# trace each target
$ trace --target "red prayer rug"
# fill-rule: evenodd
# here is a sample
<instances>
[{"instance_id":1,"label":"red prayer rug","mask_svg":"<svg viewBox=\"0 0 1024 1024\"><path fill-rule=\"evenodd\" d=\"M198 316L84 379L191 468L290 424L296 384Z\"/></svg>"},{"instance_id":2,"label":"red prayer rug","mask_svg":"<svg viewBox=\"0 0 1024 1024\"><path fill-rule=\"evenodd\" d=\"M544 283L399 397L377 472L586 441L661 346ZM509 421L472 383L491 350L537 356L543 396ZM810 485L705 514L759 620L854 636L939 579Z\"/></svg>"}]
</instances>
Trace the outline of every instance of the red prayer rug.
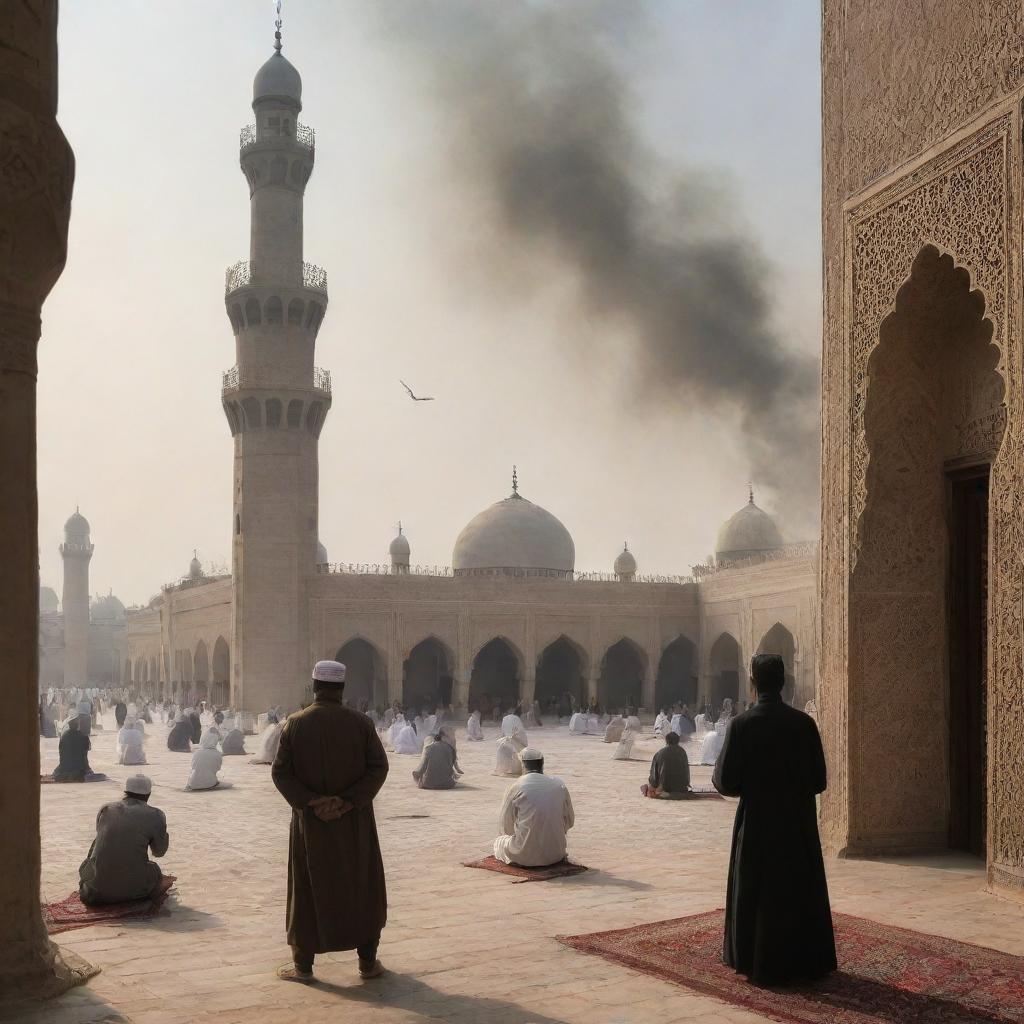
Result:
<instances>
[{"instance_id":1,"label":"red prayer rug","mask_svg":"<svg viewBox=\"0 0 1024 1024\"><path fill-rule=\"evenodd\" d=\"M488 870L507 875L514 876L517 880L516 884L533 881L542 881L560 877L575 875L590 870L585 866L566 861L540 868L528 868L504 863L492 856L479 860L464 862L464 866Z\"/></svg>"},{"instance_id":2,"label":"red prayer rug","mask_svg":"<svg viewBox=\"0 0 1024 1024\"><path fill-rule=\"evenodd\" d=\"M143 918L155 916L160 910L176 880L176 876L164 875L156 891L146 899L114 904L87 906L82 903L78 892L74 892L63 900L43 906L43 917L48 933L52 935L71 930L128 918Z\"/></svg>"},{"instance_id":3,"label":"red prayer rug","mask_svg":"<svg viewBox=\"0 0 1024 1024\"><path fill-rule=\"evenodd\" d=\"M785 988L762 988L749 983L722 962L724 911L716 911L619 930L555 938L564 944L777 1020L799 1024L1020 1024L1024 1021L1024 958L991 949L838 913L833 915L839 970L821 981Z\"/></svg>"}]
</instances>

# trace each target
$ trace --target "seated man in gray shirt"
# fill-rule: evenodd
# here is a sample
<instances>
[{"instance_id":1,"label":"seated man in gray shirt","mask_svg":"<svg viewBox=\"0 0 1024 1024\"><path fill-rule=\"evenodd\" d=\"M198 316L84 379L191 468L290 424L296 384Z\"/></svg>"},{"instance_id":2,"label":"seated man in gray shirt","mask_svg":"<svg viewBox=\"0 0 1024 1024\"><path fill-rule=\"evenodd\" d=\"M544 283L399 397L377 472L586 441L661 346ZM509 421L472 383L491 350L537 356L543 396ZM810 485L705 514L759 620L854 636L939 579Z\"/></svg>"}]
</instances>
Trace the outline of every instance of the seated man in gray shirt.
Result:
<instances>
[{"instance_id":1,"label":"seated man in gray shirt","mask_svg":"<svg viewBox=\"0 0 1024 1024\"><path fill-rule=\"evenodd\" d=\"M162 878L159 866L147 857L150 849L155 857L163 857L169 846L165 814L148 803L152 787L150 779L143 775L135 775L126 780L124 799L104 805L97 814L96 835L87 857L80 866L80 897L86 905L117 903L146 898L154 892Z\"/></svg>"},{"instance_id":2,"label":"seated man in gray shirt","mask_svg":"<svg viewBox=\"0 0 1024 1024\"><path fill-rule=\"evenodd\" d=\"M690 772L688 759L685 751L680 745L680 736L674 732L669 732L665 738L665 746L655 754L652 760L649 782L640 787L644 796L654 798L682 799L690 795Z\"/></svg>"},{"instance_id":3,"label":"seated man in gray shirt","mask_svg":"<svg viewBox=\"0 0 1024 1024\"><path fill-rule=\"evenodd\" d=\"M411 774L419 787L425 789L442 789L453 788L462 772L458 765L456 751L444 729L439 729L433 742L425 746L420 764Z\"/></svg>"}]
</instances>

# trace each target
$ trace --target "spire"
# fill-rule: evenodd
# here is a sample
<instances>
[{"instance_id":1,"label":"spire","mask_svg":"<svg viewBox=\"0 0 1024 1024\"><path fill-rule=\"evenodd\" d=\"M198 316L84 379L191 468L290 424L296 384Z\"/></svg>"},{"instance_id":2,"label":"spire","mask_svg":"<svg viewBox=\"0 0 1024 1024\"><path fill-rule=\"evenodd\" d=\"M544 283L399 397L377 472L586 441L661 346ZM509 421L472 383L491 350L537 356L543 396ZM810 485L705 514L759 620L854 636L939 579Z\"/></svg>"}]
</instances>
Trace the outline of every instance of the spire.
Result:
<instances>
[{"instance_id":1,"label":"spire","mask_svg":"<svg viewBox=\"0 0 1024 1024\"><path fill-rule=\"evenodd\" d=\"M275 5L275 11L276 15L275 24L275 35L274 50L279 54L282 49L282 35L281 31L282 25L281 10L282 4L282 0L276 0Z\"/></svg>"},{"instance_id":2,"label":"spire","mask_svg":"<svg viewBox=\"0 0 1024 1024\"><path fill-rule=\"evenodd\" d=\"M624 542L624 551L628 551L628 542Z\"/></svg>"},{"instance_id":3,"label":"spire","mask_svg":"<svg viewBox=\"0 0 1024 1024\"><path fill-rule=\"evenodd\" d=\"M753 490L752 481L748 481L749 499L749 504L754 505L754 494Z\"/></svg>"},{"instance_id":4,"label":"spire","mask_svg":"<svg viewBox=\"0 0 1024 1024\"><path fill-rule=\"evenodd\" d=\"M402 522L400 520L398 523L398 532L399 536L402 536L403 532Z\"/></svg>"},{"instance_id":5,"label":"spire","mask_svg":"<svg viewBox=\"0 0 1024 1024\"><path fill-rule=\"evenodd\" d=\"M515 464L513 467L512 482L513 490L512 497L519 497L518 490L518 483L517 468Z\"/></svg>"}]
</instances>

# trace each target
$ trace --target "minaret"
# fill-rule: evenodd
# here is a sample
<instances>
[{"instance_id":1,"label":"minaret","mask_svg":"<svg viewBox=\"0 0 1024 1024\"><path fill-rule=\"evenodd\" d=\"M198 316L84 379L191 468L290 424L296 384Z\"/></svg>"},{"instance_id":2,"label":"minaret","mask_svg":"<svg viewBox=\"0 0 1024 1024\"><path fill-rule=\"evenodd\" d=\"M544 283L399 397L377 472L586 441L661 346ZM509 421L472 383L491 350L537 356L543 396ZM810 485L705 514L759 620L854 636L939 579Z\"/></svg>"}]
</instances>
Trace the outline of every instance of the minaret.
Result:
<instances>
[{"instance_id":1,"label":"minaret","mask_svg":"<svg viewBox=\"0 0 1024 1024\"><path fill-rule=\"evenodd\" d=\"M234 441L233 596L231 703L254 712L276 703L297 707L309 680L306 584L316 571L318 536L318 438L331 401L330 374L314 366L315 341L327 304L326 274L303 260L303 196L314 162L314 132L296 120L301 109L301 77L282 53L279 19L273 54L256 73L253 90L254 123L241 131L240 164L250 188L251 228L250 256L227 270L225 302L236 341L237 365L223 376L222 401Z\"/></svg>"},{"instance_id":2,"label":"minaret","mask_svg":"<svg viewBox=\"0 0 1024 1024\"><path fill-rule=\"evenodd\" d=\"M64 634L64 685L70 687L85 687L88 681L89 609L89 565L94 548L90 540L90 525L76 507L76 511L66 522L64 528L64 542L59 548L63 562L63 590L62 603Z\"/></svg>"}]
</instances>

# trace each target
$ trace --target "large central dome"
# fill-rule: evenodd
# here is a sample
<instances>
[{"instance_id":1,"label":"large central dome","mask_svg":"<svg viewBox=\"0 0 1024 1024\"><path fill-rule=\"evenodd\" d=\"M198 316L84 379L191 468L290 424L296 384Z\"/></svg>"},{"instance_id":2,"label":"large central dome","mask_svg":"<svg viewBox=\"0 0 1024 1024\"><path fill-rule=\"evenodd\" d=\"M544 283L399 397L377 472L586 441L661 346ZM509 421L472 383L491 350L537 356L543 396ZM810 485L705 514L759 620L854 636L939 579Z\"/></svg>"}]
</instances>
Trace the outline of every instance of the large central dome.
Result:
<instances>
[{"instance_id":1,"label":"large central dome","mask_svg":"<svg viewBox=\"0 0 1024 1024\"><path fill-rule=\"evenodd\" d=\"M575 563L575 547L571 536L563 524L548 511L529 501L515 491L511 496L487 508L471 520L458 537L453 551L452 566L455 575L497 575L571 577Z\"/></svg>"},{"instance_id":2,"label":"large central dome","mask_svg":"<svg viewBox=\"0 0 1024 1024\"><path fill-rule=\"evenodd\" d=\"M723 565L752 557L762 556L782 548L783 540L775 520L767 513L754 504L752 490L748 504L736 513L720 528L716 545L716 556L719 563Z\"/></svg>"}]
</instances>

